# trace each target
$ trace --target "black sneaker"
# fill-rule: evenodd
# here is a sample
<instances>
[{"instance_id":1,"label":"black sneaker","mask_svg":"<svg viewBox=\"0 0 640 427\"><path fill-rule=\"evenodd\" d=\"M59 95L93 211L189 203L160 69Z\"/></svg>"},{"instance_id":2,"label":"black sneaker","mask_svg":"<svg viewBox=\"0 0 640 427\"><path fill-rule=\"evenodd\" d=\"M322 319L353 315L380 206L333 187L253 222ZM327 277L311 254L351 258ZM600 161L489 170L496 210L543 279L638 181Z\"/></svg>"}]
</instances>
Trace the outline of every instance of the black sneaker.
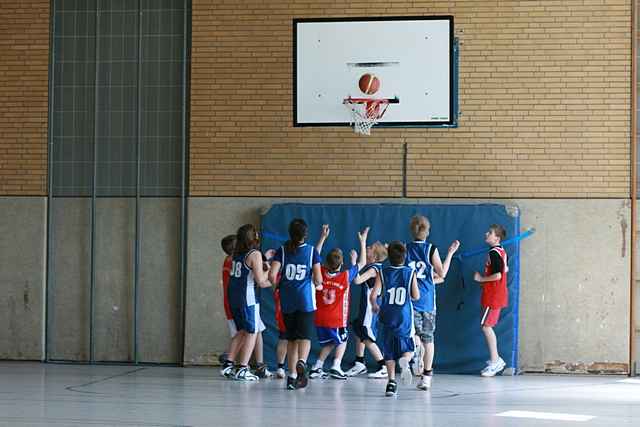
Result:
<instances>
[{"instance_id":1,"label":"black sneaker","mask_svg":"<svg viewBox=\"0 0 640 427\"><path fill-rule=\"evenodd\" d=\"M395 381L391 380L387 383L386 389L385 396L389 397L393 397L397 396L397 385Z\"/></svg>"},{"instance_id":2,"label":"black sneaker","mask_svg":"<svg viewBox=\"0 0 640 427\"><path fill-rule=\"evenodd\" d=\"M296 388L304 388L308 385L307 368L306 364L303 360L299 360L296 365L296 371L297 375L296 384Z\"/></svg>"},{"instance_id":3,"label":"black sneaker","mask_svg":"<svg viewBox=\"0 0 640 427\"><path fill-rule=\"evenodd\" d=\"M255 370L255 374L260 378L270 378L274 375L268 370L266 364L262 363L263 364L258 364Z\"/></svg>"},{"instance_id":4,"label":"black sneaker","mask_svg":"<svg viewBox=\"0 0 640 427\"><path fill-rule=\"evenodd\" d=\"M329 375L334 379L345 380L347 379L347 375L341 370L333 368L331 368L329 372Z\"/></svg>"},{"instance_id":5,"label":"black sneaker","mask_svg":"<svg viewBox=\"0 0 640 427\"><path fill-rule=\"evenodd\" d=\"M292 376L287 376L287 380L286 387L288 390L295 390L296 388L296 378L290 377Z\"/></svg>"},{"instance_id":6,"label":"black sneaker","mask_svg":"<svg viewBox=\"0 0 640 427\"><path fill-rule=\"evenodd\" d=\"M323 371L321 367L317 369L313 369L309 371L309 378L312 379L324 379L328 377L328 374Z\"/></svg>"}]
</instances>

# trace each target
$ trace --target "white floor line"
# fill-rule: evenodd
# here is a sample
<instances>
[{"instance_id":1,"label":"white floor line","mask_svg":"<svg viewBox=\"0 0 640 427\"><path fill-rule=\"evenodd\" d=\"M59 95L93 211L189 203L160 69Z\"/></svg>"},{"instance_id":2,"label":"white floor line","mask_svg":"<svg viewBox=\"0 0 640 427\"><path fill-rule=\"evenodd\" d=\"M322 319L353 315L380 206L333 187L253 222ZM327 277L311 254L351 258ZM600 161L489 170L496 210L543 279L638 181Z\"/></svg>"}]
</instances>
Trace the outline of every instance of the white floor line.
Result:
<instances>
[{"instance_id":1,"label":"white floor line","mask_svg":"<svg viewBox=\"0 0 640 427\"><path fill-rule=\"evenodd\" d=\"M541 412L525 411L517 411L513 410L496 414L496 416L504 417L521 418L528 418L548 420L569 421L578 421L582 422L592 420L596 416L574 414L556 413Z\"/></svg>"},{"instance_id":2,"label":"white floor line","mask_svg":"<svg viewBox=\"0 0 640 427\"><path fill-rule=\"evenodd\" d=\"M628 378L629 379L625 379L617 381L619 383L636 384L640 384L640 379Z\"/></svg>"}]
</instances>

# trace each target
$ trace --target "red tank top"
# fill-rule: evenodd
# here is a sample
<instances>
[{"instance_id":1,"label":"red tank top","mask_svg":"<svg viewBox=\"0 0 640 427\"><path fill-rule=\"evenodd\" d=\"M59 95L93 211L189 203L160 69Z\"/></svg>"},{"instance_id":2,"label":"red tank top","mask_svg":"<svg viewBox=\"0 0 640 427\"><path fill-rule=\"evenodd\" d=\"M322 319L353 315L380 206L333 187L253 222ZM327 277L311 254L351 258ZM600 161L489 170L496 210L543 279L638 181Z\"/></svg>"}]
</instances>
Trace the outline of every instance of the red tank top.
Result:
<instances>
[{"instance_id":1,"label":"red tank top","mask_svg":"<svg viewBox=\"0 0 640 427\"><path fill-rule=\"evenodd\" d=\"M315 323L317 327L339 328L346 327L349 315L349 271L345 271L337 273L330 273L325 267L321 267L324 288L320 291L316 291L316 299L317 309L315 317Z\"/></svg>"},{"instance_id":2,"label":"red tank top","mask_svg":"<svg viewBox=\"0 0 640 427\"><path fill-rule=\"evenodd\" d=\"M276 288L273 293L275 309L275 318L278 329L281 332L285 332L286 330L282 314L281 306L280 301L280 292L279 288Z\"/></svg>"},{"instance_id":3,"label":"red tank top","mask_svg":"<svg viewBox=\"0 0 640 427\"><path fill-rule=\"evenodd\" d=\"M489 282L484 282L482 286L481 304L483 307L496 308L502 308L508 306L507 273L507 254L503 247L499 246L490 249L485 265L484 275L487 276L493 274L493 269L491 263L491 259L490 255L491 251L496 251L502 260L503 264L501 274L501 279Z\"/></svg>"},{"instance_id":4,"label":"red tank top","mask_svg":"<svg viewBox=\"0 0 640 427\"><path fill-rule=\"evenodd\" d=\"M225 313L227 320L233 319L230 307L228 297L228 287L230 279L230 274L232 266L232 257L227 256L223 262L222 277L223 293L224 307Z\"/></svg>"}]
</instances>

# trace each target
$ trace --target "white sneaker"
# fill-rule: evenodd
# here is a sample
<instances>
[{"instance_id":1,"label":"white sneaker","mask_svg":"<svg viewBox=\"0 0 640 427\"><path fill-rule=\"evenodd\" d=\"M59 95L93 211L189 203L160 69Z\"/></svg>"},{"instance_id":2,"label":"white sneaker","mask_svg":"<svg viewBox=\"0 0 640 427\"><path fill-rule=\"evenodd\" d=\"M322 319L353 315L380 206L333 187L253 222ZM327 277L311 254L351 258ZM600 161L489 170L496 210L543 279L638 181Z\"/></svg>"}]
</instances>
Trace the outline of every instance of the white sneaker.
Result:
<instances>
[{"instance_id":1,"label":"white sneaker","mask_svg":"<svg viewBox=\"0 0 640 427\"><path fill-rule=\"evenodd\" d=\"M359 375L367 372L367 370L366 365L360 362L355 362L354 366L345 372L346 376L351 377Z\"/></svg>"},{"instance_id":2,"label":"white sneaker","mask_svg":"<svg viewBox=\"0 0 640 427\"><path fill-rule=\"evenodd\" d=\"M409 368L409 360L405 358L400 358L399 363L399 365L401 369L401 373L400 377L404 384L411 384L412 382L412 374Z\"/></svg>"},{"instance_id":3,"label":"white sneaker","mask_svg":"<svg viewBox=\"0 0 640 427\"><path fill-rule=\"evenodd\" d=\"M381 368L374 372L368 374L368 378L373 379L386 379L388 376L387 368L384 364Z\"/></svg>"},{"instance_id":4,"label":"white sneaker","mask_svg":"<svg viewBox=\"0 0 640 427\"><path fill-rule=\"evenodd\" d=\"M255 369L254 374L260 378L270 378L274 375L268 369L265 363L262 364L258 365L259 366Z\"/></svg>"},{"instance_id":5,"label":"white sneaker","mask_svg":"<svg viewBox=\"0 0 640 427\"><path fill-rule=\"evenodd\" d=\"M426 391L431 388L432 376L428 375L422 375L416 387L420 390Z\"/></svg>"},{"instance_id":6,"label":"white sneaker","mask_svg":"<svg viewBox=\"0 0 640 427\"><path fill-rule=\"evenodd\" d=\"M250 382L254 381L258 381L259 378L250 371L248 367L243 367L237 371L234 377L235 380L242 381Z\"/></svg>"},{"instance_id":7,"label":"white sneaker","mask_svg":"<svg viewBox=\"0 0 640 427\"><path fill-rule=\"evenodd\" d=\"M276 378L280 379L284 379L286 375L285 370L282 368L278 368L275 374Z\"/></svg>"},{"instance_id":8,"label":"white sneaker","mask_svg":"<svg viewBox=\"0 0 640 427\"><path fill-rule=\"evenodd\" d=\"M491 364L484 369L481 373L481 376L486 377L492 377L494 376L503 370L506 366L506 364L502 358L499 358L495 363Z\"/></svg>"},{"instance_id":9,"label":"white sneaker","mask_svg":"<svg viewBox=\"0 0 640 427\"><path fill-rule=\"evenodd\" d=\"M309 373L309 378L312 379L324 379L328 378L329 375L325 372L324 372L322 368L318 368L316 369L312 369Z\"/></svg>"}]
</instances>

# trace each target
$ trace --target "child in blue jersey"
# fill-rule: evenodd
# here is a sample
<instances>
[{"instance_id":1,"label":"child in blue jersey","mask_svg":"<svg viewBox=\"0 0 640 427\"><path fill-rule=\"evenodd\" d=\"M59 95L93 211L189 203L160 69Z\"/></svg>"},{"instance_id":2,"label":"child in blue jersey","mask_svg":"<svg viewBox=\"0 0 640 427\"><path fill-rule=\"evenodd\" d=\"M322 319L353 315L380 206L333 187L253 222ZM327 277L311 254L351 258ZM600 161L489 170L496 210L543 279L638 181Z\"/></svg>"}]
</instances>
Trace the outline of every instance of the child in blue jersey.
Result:
<instances>
[{"instance_id":1,"label":"child in blue jersey","mask_svg":"<svg viewBox=\"0 0 640 427\"><path fill-rule=\"evenodd\" d=\"M381 273L377 275L374 288L370 295L370 303L374 312L378 312L383 334L382 349L389 379L386 388L385 396L397 396L397 384L395 378L396 359L401 367L401 378L406 382L410 382L411 376L409 369L409 362L415 349L412 299L417 301L420 297L415 270L405 265L406 248L402 242L394 241L389 244L388 251L390 265L382 269ZM381 304L377 305L377 295L381 295Z\"/></svg>"},{"instance_id":2,"label":"child in blue jersey","mask_svg":"<svg viewBox=\"0 0 640 427\"><path fill-rule=\"evenodd\" d=\"M240 227L237 232L234 253L232 260L228 293L230 306L234 322L240 335L241 347L239 351L238 363L234 379L242 381L255 381L259 378L249 370L248 365L251 355L254 350L257 335L260 331L262 322L260 318L260 299L259 288L271 286L264 267L262 254L257 249L259 245L258 233L252 224L247 224Z\"/></svg>"},{"instance_id":3,"label":"child in blue jersey","mask_svg":"<svg viewBox=\"0 0 640 427\"><path fill-rule=\"evenodd\" d=\"M320 257L315 247L306 243L308 227L303 219L294 219L289 226L289 234L290 238L276 253L272 260L269 275L270 280L275 284L279 274L280 303L286 330L287 346L287 357L289 368L286 387L291 390L306 387L308 382L307 361L311 345L310 341L315 328L314 321L314 314L316 309L315 290L322 290L322 278L320 266Z\"/></svg>"},{"instance_id":4,"label":"child in blue jersey","mask_svg":"<svg viewBox=\"0 0 640 427\"><path fill-rule=\"evenodd\" d=\"M377 314L373 312L369 301L369 297L375 285L375 280L382 269L382 264L387 258L387 249L379 240L366 248L366 264L361 270L353 283L358 285L363 283L358 313L352 324L352 328L355 338L355 365L344 374L348 376L356 376L367 372L364 356L365 348L370 352L377 364L377 370L368 374L368 378L387 378L387 370L383 356L376 342L377 336Z\"/></svg>"},{"instance_id":5,"label":"child in blue jersey","mask_svg":"<svg viewBox=\"0 0 640 427\"><path fill-rule=\"evenodd\" d=\"M459 247L459 241L452 242L444 262L441 261L437 248L426 240L430 230L430 224L427 217L420 215L416 215L411 218L409 229L414 240L406 245L407 252L406 265L416 270L416 275L420 293L420 299L414 302L414 322L416 333L417 343L414 368L414 372L420 377L417 387L421 390L428 390L431 386L432 372L432 366L434 355L434 335L436 323L436 293L434 276L438 276L440 281L444 281L453 256Z\"/></svg>"}]
</instances>

